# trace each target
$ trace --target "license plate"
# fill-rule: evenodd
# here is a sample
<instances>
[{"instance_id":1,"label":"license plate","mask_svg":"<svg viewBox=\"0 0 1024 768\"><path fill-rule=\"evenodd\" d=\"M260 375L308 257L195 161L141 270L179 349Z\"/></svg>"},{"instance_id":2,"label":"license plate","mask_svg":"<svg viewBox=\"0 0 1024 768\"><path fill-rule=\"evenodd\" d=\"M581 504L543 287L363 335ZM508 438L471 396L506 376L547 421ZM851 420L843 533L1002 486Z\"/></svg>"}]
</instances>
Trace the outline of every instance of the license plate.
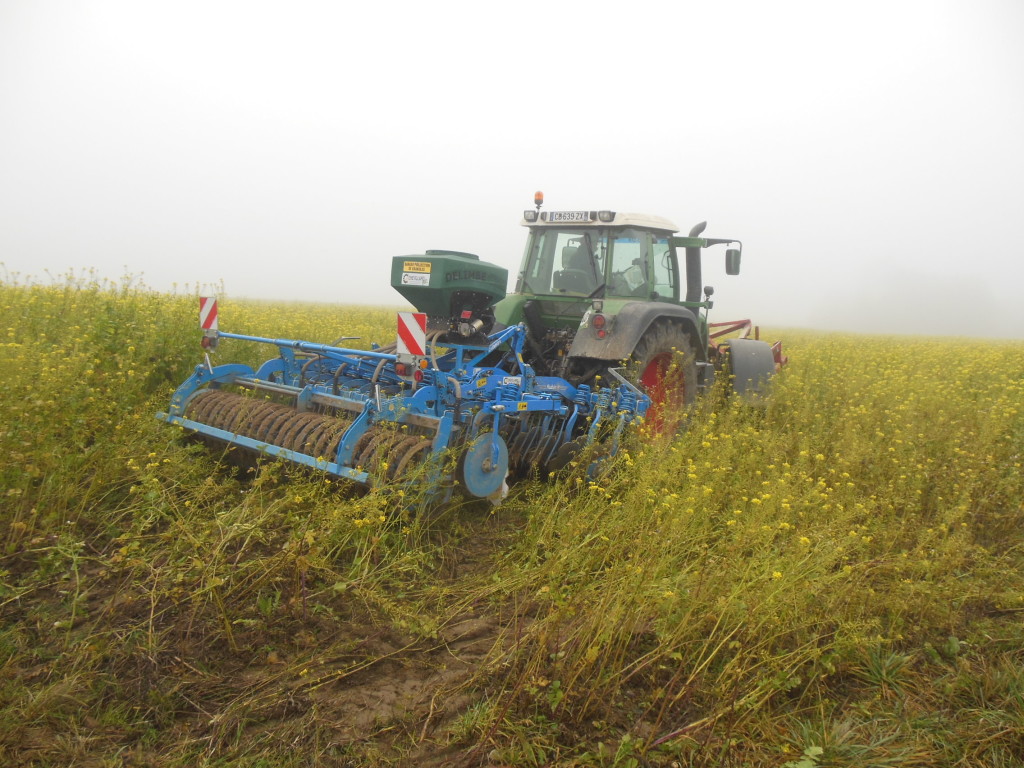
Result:
<instances>
[{"instance_id":1,"label":"license plate","mask_svg":"<svg viewBox=\"0 0 1024 768\"><path fill-rule=\"evenodd\" d=\"M548 222L567 222L571 223L584 222L588 222L592 221L590 212L586 211L551 211L548 216Z\"/></svg>"}]
</instances>

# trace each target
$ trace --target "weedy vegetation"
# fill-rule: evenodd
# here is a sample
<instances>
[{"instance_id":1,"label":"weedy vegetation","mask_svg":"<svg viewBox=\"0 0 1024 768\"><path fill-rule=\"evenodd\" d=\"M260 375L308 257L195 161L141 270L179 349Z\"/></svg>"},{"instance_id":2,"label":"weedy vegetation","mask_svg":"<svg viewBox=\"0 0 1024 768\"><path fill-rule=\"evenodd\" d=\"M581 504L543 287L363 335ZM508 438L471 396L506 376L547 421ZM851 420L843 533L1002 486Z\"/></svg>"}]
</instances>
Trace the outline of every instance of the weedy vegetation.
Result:
<instances>
[{"instance_id":1,"label":"weedy vegetation","mask_svg":"<svg viewBox=\"0 0 1024 768\"><path fill-rule=\"evenodd\" d=\"M1019 766L1024 749L1024 343L783 332L791 361L764 408L748 408L715 392L696 406L683 433L671 438L637 434L599 477L588 478L584 461L556 477L522 483L500 507L460 503L430 514L411 514L386 491L359 492L277 463L246 466L152 418L200 359L194 294L158 295L131 278L108 284L87 274L40 285L7 277L0 286L0 710L0 763L11 766L749 766ZM391 309L221 300L221 325L227 330L330 342L343 335L388 343L394 334ZM265 351L224 340L217 359L256 362Z\"/></svg>"}]
</instances>

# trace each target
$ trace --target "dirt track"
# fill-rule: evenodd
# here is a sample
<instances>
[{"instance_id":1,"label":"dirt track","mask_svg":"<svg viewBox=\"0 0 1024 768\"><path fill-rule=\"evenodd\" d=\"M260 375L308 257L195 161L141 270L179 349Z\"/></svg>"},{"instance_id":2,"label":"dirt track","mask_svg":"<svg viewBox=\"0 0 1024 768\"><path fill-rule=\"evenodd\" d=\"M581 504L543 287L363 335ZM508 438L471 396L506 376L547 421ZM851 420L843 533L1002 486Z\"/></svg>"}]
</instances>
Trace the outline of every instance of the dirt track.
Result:
<instances>
[{"instance_id":1,"label":"dirt track","mask_svg":"<svg viewBox=\"0 0 1024 768\"><path fill-rule=\"evenodd\" d=\"M452 724L477 700L472 684L484 661L516 632L507 630L514 616L483 604L456 609L432 637L400 632L357 615L340 627L317 621L311 635L294 637L296 645L311 647L289 659L274 656L243 671L234 681L224 678L223 683L235 689L235 697L205 725L200 717L192 725L205 733L211 747L226 746L242 723L246 723L241 741L268 737L287 749L286 739L305 740L310 732L316 732L324 765L370 764L435 767L488 765L486 753L474 752L463 742L452 745ZM508 525L485 513L438 576L442 587L474 581L488 571ZM358 762L371 758L377 763Z\"/></svg>"}]
</instances>

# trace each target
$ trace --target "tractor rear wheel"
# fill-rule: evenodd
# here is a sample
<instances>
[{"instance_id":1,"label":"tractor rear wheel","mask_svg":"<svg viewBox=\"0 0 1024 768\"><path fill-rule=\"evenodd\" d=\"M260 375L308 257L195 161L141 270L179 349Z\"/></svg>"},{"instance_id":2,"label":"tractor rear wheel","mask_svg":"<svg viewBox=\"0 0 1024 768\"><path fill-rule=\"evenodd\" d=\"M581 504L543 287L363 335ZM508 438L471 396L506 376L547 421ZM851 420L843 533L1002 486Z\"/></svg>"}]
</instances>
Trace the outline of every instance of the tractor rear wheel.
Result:
<instances>
[{"instance_id":1,"label":"tractor rear wheel","mask_svg":"<svg viewBox=\"0 0 1024 768\"><path fill-rule=\"evenodd\" d=\"M695 356L688 336L676 324L663 322L652 325L641 338L633 351L631 365L635 379L652 399L652 405L647 414L646 421L656 432L665 433L675 430L681 422L687 407L694 401L697 390L697 368Z\"/></svg>"}]
</instances>

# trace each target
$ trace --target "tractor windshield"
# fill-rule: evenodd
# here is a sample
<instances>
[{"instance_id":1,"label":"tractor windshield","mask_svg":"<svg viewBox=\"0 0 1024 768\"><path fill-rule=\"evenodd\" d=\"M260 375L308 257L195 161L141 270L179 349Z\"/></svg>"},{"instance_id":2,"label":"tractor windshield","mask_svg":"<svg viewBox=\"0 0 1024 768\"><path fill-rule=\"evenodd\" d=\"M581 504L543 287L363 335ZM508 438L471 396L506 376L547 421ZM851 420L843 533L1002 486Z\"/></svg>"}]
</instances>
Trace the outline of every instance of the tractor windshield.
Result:
<instances>
[{"instance_id":1,"label":"tractor windshield","mask_svg":"<svg viewBox=\"0 0 1024 768\"><path fill-rule=\"evenodd\" d=\"M678 300L678 278L669 249L668 234L639 228L537 228L531 230L517 292L537 295L598 296L652 300Z\"/></svg>"},{"instance_id":2,"label":"tractor windshield","mask_svg":"<svg viewBox=\"0 0 1024 768\"><path fill-rule=\"evenodd\" d=\"M537 228L529 238L519 290L534 294L590 296L603 286L608 246L607 230L589 228L557 229Z\"/></svg>"}]
</instances>

